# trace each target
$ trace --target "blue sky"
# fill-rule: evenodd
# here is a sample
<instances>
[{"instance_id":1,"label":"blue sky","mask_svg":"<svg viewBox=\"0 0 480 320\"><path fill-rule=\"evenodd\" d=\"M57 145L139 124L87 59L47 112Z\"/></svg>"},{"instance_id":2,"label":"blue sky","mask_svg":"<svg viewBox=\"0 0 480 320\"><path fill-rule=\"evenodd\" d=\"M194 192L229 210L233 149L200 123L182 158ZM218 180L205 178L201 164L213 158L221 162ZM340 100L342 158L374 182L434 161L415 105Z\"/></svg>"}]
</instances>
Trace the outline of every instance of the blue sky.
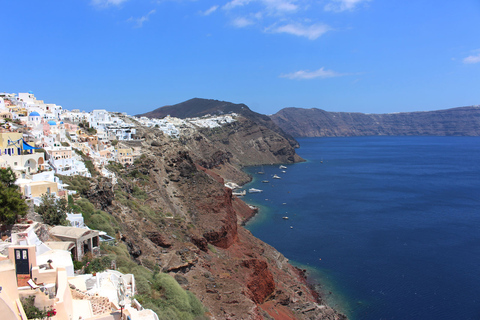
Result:
<instances>
[{"instance_id":1,"label":"blue sky","mask_svg":"<svg viewBox=\"0 0 480 320\"><path fill-rule=\"evenodd\" d=\"M32 90L38 98L71 109L77 108L88 111L99 108L136 114L196 97L223 100L246 104L255 111L270 114L286 107L319 108L331 111L378 113L433 110L480 104L480 0L441 1L421 0L410 1L390 0L224 0L220 1L168 0L25 0L3 1L2 6L0 57L1 66L0 92L25 92Z\"/></svg>"}]
</instances>

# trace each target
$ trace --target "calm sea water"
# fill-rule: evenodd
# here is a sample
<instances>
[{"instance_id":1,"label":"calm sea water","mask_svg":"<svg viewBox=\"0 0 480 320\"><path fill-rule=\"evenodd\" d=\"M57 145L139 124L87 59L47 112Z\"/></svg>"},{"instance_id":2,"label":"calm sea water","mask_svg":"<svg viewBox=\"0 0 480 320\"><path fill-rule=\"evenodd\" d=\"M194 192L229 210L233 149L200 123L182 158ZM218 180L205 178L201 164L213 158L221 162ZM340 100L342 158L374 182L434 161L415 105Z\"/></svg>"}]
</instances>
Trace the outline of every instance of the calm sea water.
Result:
<instances>
[{"instance_id":1,"label":"calm sea water","mask_svg":"<svg viewBox=\"0 0 480 320\"><path fill-rule=\"evenodd\" d=\"M480 319L480 137L356 137L352 138L318 138L298 139L302 147L297 151L308 162L291 165L282 173L278 166L251 167L246 170L255 178L247 187L263 189L263 193L246 195L245 200L260 207L260 212L247 226L253 234L276 248L292 261L313 268L313 274L322 284L328 300L352 319ZM279 175L283 179L272 179L273 174ZM265 174L255 174L263 170Z\"/></svg>"}]
</instances>

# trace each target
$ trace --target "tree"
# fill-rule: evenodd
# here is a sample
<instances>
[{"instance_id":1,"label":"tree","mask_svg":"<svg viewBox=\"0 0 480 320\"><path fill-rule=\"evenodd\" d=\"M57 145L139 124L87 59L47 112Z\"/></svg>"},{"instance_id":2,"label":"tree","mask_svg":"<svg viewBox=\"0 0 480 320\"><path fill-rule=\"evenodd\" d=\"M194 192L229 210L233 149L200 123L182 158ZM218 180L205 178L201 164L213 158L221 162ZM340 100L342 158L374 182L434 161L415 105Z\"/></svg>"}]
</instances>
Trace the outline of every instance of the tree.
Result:
<instances>
[{"instance_id":1,"label":"tree","mask_svg":"<svg viewBox=\"0 0 480 320\"><path fill-rule=\"evenodd\" d=\"M4 169L2 168L0 171L0 181L7 187L12 187L17 188L19 187L15 185L16 177L13 171L9 166L8 168Z\"/></svg>"},{"instance_id":2,"label":"tree","mask_svg":"<svg viewBox=\"0 0 480 320\"><path fill-rule=\"evenodd\" d=\"M18 186L14 184L16 180L15 174L13 172L11 168L3 169L5 168L0 168L0 223L10 225L15 223L18 216L25 216L27 212L28 207L20 192L18 190Z\"/></svg>"},{"instance_id":3,"label":"tree","mask_svg":"<svg viewBox=\"0 0 480 320\"><path fill-rule=\"evenodd\" d=\"M58 199L52 195L44 194L41 198L41 203L36 209L37 213L38 213L42 216L44 223L51 225L69 225L66 219L67 215L66 216L68 205L67 201L63 198Z\"/></svg>"}]
</instances>

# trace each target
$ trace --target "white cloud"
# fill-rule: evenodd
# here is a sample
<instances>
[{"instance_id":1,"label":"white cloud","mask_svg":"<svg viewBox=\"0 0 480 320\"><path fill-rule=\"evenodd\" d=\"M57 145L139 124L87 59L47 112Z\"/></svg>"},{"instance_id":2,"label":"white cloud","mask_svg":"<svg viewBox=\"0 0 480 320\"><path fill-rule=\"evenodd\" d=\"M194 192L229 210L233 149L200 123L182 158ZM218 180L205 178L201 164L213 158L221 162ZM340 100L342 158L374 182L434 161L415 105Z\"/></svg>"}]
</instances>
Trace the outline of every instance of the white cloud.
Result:
<instances>
[{"instance_id":1,"label":"white cloud","mask_svg":"<svg viewBox=\"0 0 480 320\"><path fill-rule=\"evenodd\" d=\"M271 11L272 12L292 12L297 11L298 7L299 6L294 3L294 1L284 0L262 0L261 2L266 6L267 10Z\"/></svg>"},{"instance_id":2,"label":"white cloud","mask_svg":"<svg viewBox=\"0 0 480 320\"><path fill-rule=\"evenodd\" d=\"M298 0L232 0L225 4L222 8L226 10L232 10L236 8L245 6L251 3L258 3L264 7L268 12L273 13L287 13L296 11L299 7L294 3Z\"/></svg>"},{"instance_id":3,"label":"white cloud","mask_svg":"<svg viewBox=\"0 0 480 320\"><path fill-rule=\"evenodd\" d=\"M323 24L314 24L309 26L305 26L300 24L288 24L281 26L272 26L264 30L267 32L276 33L286 33L294 35L299 36L305 37L311 40L315 40L315 39L332 29L328 26Z\"/></svg>"},{"instance_id":4,"label":"white cloud","mask_svg":"<svg viewBox=\"0 0 480 320\"><path fill-rule=\"evenodd\" d=\"M129 0L93 0L91 1L92 5L99 7L120 6L119 5L127 1Z\"/></svg>"},{"instance_id":5,"label":"white cloud","mask_svg":"<svg viewBox=\"0 0 480 320\"><path fill-rule=\"evenodd\" d=\"M343 76L347 74L345 74L337 73L337 72L330 70L325 70L323 66L322 68L319 69L314 71L304 70L300 70L292 73L279 75L281 76L279 77L297 80L311 79L320 78L329 78Z\"/></svg>"},{"instance_id":6,"label":"white cloud","mask_svg":"<svg viewBox=\"0 0 480 320\"><path fill-rule=\"evenodd\" d=\"M471 55L467 57L466 56L463 60L463 63L467 64L471 64L480 63L480 53L479 53L475 55Z\"/></svg>"},{"instance_id":7,"label":"white cloud","mask_svg":"<svg viewBox=\"0 0 480 320\"><path fill-rule=\"evenodd\" d=\"M355 9L358 5L362 3L368 2L371 0L333 0L324 7L325 11L341 12L346 11L351 11Z\"/></svg>"},{"instance_id":8,"label":"white cloud","mask_svg":"<svg viewBox=\"0 0 480 320\"><path fill-rule=\"evenodd\" d=\"M201 13L206 16L207 16L211 14L216 11L219 7L218 5L215 5L211 7L210 8L203 12Z\"/></svg>"},{"instance_id":9,"label":"white cloud","mask_svg":"<svg viewBox=\"0 0 480 320\"><path fill-rule=\"evenodd\" d=\"M251 2L251 0L233 0L225 4L222 8L226 10L230 10L236 7L238 7L243 6Z\"/></svg>"},{"instance_id":10,"label":"white cloud","mask_svg":"<svg viewBox=\"0 0 480 320\"><path fill-rule=\"evenodd\" d=\"M156 11L157 10L153 9L145 15L139 18L135 18L131 17L126 21L133 22L137 25L135 25L136 28L140 28L142 27L144 22L148 21L151 15L155 13Z\"/></svg>"},{"instance_id":11,"label":"white cloud","mask_svg":"<svg viewBox=\"0 0 480 320\"><path fill-rule=\"evenodd\" d=\"M242 17L240 17L233 20L232 23L235 27L242 28L253 24L254 23L252 20Z\"/></svg>"},{"instance_id":12,"label":"white cloud","mask_svg":"<svg viewBox=\"0 0 480 320\"><path fill-rule=\"evenodd\" d=\"M255 25L266 33L284 33L307 38L311 40L315 40L332 28L320 22L317 11L311 8L316 5L316 9L324 7L315 1L309 0L227 0L228 2L221 7L233 26L240 27ZM370 1L368 0L354 0L357 1ZM346 1L355 1L353 0L343 0Z\"/></svg>"}]
</instances>

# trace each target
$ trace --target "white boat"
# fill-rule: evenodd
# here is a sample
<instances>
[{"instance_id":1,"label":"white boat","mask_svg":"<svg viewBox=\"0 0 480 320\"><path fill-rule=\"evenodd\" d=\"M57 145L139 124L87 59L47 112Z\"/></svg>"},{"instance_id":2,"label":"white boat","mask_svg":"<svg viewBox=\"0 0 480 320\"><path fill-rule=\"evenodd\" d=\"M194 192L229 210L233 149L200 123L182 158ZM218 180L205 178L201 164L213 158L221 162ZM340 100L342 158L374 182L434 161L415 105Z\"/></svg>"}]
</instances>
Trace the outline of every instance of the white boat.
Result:
<instances>
[{"instance_id":1,"label":"white boat","mask_svg":"<svg viewBox=\"0 0 480 320\"><path fill-rule=\"evenodd\" d=\"M274 176L272 178L276 179L280 179L282 178L277 175L275 173Z\"/></svg>"},{"instance_id":2,"label":"white boat","mask_svg":"<svg viewBox=\"0 0 480 320\"><path fill-rule=\"evenodd\" d=\"M287 167L282 165L281 165L280 164L279 169L287 169Z\"/></svg>"},{"instance_id":3,"label":"white boat","mask_svg":"<svg viewBox=\"0 0 480 320\"><path fill-rule=\"evenodd\" d=\"M282 170L282 173L286 173L286 171L284 170Z\"/></svg>"},{"instance_id":4,"label":"white boat","mask_svg":"<svg viewBox=\"0 0 480 320\"><path fill-rule=\"evenodd\" d=\"M269 181L267 180L262 180L262 183L269 183Z\"/></svg>"},{"instance_id":5,"label":"white boat","mask_svg":"<svg viewBox=\"0 0 480 320\"><path fill-rule=\"evenodd\" d=\"M247 191L250 193L259 193L263 192L263 190L252 188L251 188Z\"/></svg>"},{"instance_id":6,"label":"white boat","mask_svg":"<svg viewBox=\"0 0 480 320\"><path fill-rule=\"evenodd\" d=\"M284 220L288 220L289 219L288 216L284 216L283 218Z\"/></svg>"},{"instance_id":7,"label":"white boat","mask_svg":"<svg viewBox=\"0 0 480 320\"><path fill-rule=\"evenodd\" d=\"M237 196L242 196L246 195L246 190L244 190L240 192L232 192L232 195Z\"/></svg>"}]
</instances>

